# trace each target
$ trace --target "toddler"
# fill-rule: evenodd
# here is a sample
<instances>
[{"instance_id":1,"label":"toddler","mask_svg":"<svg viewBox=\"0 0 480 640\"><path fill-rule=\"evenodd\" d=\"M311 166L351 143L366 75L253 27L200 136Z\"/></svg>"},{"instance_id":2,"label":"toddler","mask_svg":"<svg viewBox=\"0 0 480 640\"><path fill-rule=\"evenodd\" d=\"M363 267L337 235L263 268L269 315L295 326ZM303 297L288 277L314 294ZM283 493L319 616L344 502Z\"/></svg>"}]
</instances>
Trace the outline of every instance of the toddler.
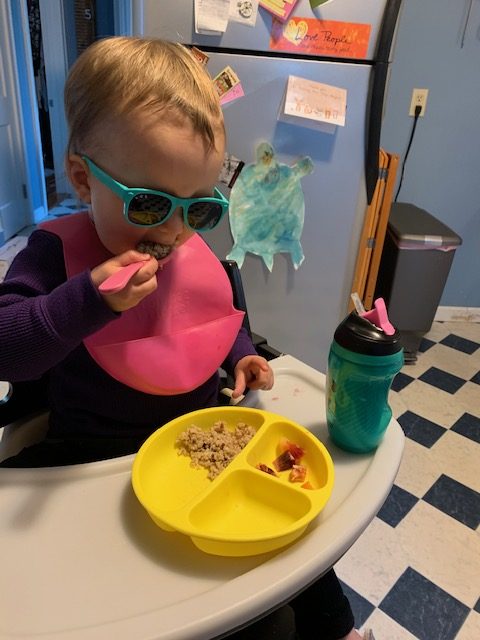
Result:
<instances>
[{"instance_id":1,"label":"toddler","mask_svg":"<svg viewBox=\"0 0 480 640\"><path fill-rule=\"evenodd\" d=\"M68 77L65 89L65 105L70 134L66 158L66 172L79 198L89 206L88 211L45 223L31 235L27 247L17 255L0 289L0 378L14 383L13 397L4 407L15 406L15 395L37 401L48 399L49 427L46 439L0 464L19 467L69 464L133 453L157 427L184 413L217 404L220 365L235 376L234 398L249 389L272 389L273 374L268 362L257 354L242 324L242 314L234 309L228 276L201 236L220 223L229 203L215 186L223 162L225 139L222 111L209 74L182 45L150 39L116 37L97 41L79 57ZM361 638L353 628L353 614L332 569L286 607L230 637L263 639L286 638L293 615L300 638Z\"/></svg>"},{"instance_id":2,"label":"toddler","mask_svg":"<svg viewBox=\"0 0 480 640\"><path fill-rule=\"evenodd\" d=\"M48 386L49 426L46 440L5 465L35 466L71 463L133 452L155 428L183 413L217 404L220 365L235 376L234 398L249 389L271 389L274 375L266 360L258 356L242 324L243 314L233 309L231 287L224 269L200 235L219 224L229 204L215 186L222 165L225 139L221 108L209 75L185 47L173 43L132 38L111 38L98 41L82 54L71 70L65 88L65 105L70 134L66 158L66 172L79 198L90 206L88 211L45 223L30 236L28 246L17 255L0 290L0 377L16 385L38 378ZM122 288L109 286L110 276L123 275L125 266L139 267Z\"/></svg>"}]
</instances>

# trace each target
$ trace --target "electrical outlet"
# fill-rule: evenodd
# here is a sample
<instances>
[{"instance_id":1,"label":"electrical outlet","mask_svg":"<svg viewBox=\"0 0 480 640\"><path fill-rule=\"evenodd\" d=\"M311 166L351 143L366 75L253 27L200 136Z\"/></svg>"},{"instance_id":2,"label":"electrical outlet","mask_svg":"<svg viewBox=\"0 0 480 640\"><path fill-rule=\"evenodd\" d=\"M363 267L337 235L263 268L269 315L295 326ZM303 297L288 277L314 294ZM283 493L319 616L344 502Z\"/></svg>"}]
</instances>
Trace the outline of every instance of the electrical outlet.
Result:
<instances>
[{"instance_id":1,"label":"electrical outlet","mask_svg":"<svg viewBox=\"0 0 480 640\"><path fill-rule=\"evenodd\" d=\"M428 89L413 88L412 95L409 113L410 116L415 116L415 108L421 106L420 117L424 117L426 106L428 94Z\"/></svg>"}]
</instances>

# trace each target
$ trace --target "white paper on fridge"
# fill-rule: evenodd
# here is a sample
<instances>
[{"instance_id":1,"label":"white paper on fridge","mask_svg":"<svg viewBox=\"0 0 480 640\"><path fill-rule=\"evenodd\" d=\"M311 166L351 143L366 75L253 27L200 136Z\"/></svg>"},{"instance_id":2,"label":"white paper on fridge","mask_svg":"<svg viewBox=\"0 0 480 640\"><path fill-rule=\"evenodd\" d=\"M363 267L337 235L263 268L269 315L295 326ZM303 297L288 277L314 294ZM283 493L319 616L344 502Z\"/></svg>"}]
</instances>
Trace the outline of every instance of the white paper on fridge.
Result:
<instances>
[{"instance_id":1,"label":"white paper on fridge","mask_svg":"<svg viewBox=\"0 0 480 640\"><path fill-rule=\"evenodd\" d=\"M278 120L328 133L333 133L337 126L345 126L347 92L345 89L295 76L289 76L284 96L279 111Z\"/></svg>"},{"instance_id":2,"label":"white paper on fridge","mask_svg":"<svg viewBox=\"0 0 480 640\"><path fill-rule=\"evenodd\" d=\"M230 0L195 0L194 4L195 14L195 29L196 33L208 35L219 35L225 32L228 25L230 6Z\"/></svg>"}]
</instances>

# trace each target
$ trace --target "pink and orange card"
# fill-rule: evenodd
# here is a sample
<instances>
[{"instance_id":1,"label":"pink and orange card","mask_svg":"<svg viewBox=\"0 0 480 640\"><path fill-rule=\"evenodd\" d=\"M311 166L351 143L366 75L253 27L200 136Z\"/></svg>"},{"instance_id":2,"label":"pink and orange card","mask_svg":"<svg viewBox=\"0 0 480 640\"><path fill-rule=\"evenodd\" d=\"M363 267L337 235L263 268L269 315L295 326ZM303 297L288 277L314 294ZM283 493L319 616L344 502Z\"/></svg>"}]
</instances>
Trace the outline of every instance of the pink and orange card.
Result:
<instances>
[{"instance_id":1,"label":"pink and orange card","mask_svg":"<svg viewBox=\"0 0 480 640\"><path fill-rule=\"evenodd\" d=\"M293 17L285 24L275 19L273 20L269 45L271 50L286 51L313 55L343 58L362 59L367 56L371 28L370 24L355 23L321 20L314 18Z\"/></svg>"}]
</instances>

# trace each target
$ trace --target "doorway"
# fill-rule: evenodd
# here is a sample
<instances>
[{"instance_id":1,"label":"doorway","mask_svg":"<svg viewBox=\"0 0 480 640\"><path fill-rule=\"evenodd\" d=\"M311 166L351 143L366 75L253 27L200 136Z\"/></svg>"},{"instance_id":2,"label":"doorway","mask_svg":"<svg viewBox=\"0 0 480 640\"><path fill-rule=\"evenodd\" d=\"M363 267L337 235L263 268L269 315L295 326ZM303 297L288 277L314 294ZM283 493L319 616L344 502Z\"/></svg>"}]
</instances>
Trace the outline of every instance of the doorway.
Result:
<instances>
[{"instance_id":1,"label":"doorway","mask_svg":"<svg viewBox=\"0 0 480 640\"><path fill-rule=\"evenodd\" d=\"M55 184L53 154L50 125L48 110L48 94L47 90L40 15L40 0L27 0L27 8L33 73L36 93L39 125L41 137L42 157L45 179L45 186L48 208L54 205L56 197L56 188Z\"/></svg>"},{"instance_id":2,"label":"doorway","mask_svg":"<svg viewBox=\"0 0 480 640\"><path fill-rule=\"evenodd\" d=\"M46 195L49 215L65 215L77 209L77 203L72 199L70 188L64 172L63 161L67 138L67 128L63 111L63 91L65 79L69 69L83 50L96 40L115 33L114 14L114 0L62 0L54 2L50 0L25 0L27 4L28 21L33 70L37 102Z\"/></svg>"}]
</instances>

